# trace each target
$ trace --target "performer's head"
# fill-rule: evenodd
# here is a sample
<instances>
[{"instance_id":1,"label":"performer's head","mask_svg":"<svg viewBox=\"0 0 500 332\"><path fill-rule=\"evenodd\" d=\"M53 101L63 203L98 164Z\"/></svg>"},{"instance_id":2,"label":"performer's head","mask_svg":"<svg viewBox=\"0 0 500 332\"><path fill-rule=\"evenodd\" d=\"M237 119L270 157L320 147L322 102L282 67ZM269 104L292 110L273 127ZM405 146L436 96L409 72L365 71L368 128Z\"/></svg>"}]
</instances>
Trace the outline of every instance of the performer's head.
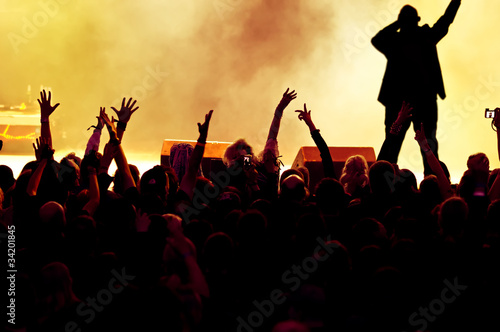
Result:
<instances>
[{"instance_id":1,"label":"performer's head","mask_svg":"<svg viewBox=\"0 0 500 332\"><path fill-rule=\"evenodd\" d=\"M418 22L420 21L417 10L413 7L409 5L405 5L401 10L398 17L399 24L400 22L401 29L406 30L404 29L415 28L418 26Z\"/></svg>"}]
</instances>

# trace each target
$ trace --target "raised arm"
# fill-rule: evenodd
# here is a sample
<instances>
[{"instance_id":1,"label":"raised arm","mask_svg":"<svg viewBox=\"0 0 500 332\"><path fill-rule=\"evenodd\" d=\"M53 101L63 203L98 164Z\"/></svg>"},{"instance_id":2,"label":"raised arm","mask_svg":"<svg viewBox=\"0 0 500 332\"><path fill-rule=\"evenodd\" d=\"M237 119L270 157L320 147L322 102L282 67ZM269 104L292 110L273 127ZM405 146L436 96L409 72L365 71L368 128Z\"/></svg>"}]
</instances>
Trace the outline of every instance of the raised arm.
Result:
<instances>
[{"instance_id":1,"label":"raised arm","mask_svg":"<svg viewBox=\"0 0 500 332\"><path fill-rule=\"evenodd\" d=\"M43 172L49 160L52 160L54 151L50 147L48 143L44 137L40 137L33 146L35 153L36 158L39 163L36 169L30 177L26 191L29 196L36 196Z\"/></svg>"},{"instance_id":2,"label":"raised arm","mask_svg":"<svg viewBox=\"0 0 500 332\"><path fill-rule=\"evenodd\" d=\"M500 173L496 178L493 184L489 190L488 195L489 198L492 202L498 199L500 199ZM496 128L497 142L498 156L500 161L500 109L498 108L497 107L495 114L496 112L493 124Z\"/></svg>"},{"instance_id":3,"label":"raised arm","mask_svg":"<svg viewBox=\"0 0 500 332\"><path fill-rule=\"evenodd\" d=\"M386 27L380 31L373 37L371 41L373 46L379 51L385 55L389 53L396 36L397 36L397 32L400 27L399 21L397 20Z\"/></svg>"},{"instance_id":4,"label":"raised arm","mask_svg":"<svg viewBox=\"0 0 500 332\"><path fill-rule=\"evenodd\" d=\"M452 190L451 185L439 161L434 154L431 149L425 136L423 123L421 125L421 129L416 131L415 139L418 143L420 147L424 152L427 162L437 177L439 186L443 199L446 199L452 196Z\"/></svg>"},{"instance_id":5,"label":"raised arm","mask_svg":"<svg viewBox=\"0 0 500 332\"><path fill-rule=\"evenodd\" d=\"M276 140L279 132L281 119L284 109L288 106L291 101L297 97L297 92L296 94L294 90L290 92L288 87L281 100L275 110L274 115L268 135L267 140L272 139Z\"/></svg>"},{"instance_id":6,"label":"raised arm","mask_svg":"<svg viewBox=\"0 0 500 332\"><path fill-rule=\"evenodd\" d=\"M97 155L97 151L92 150L87 154L86 154L82 163L87 166L87 170L89 185L89 201L85 205L82 210L87 212L88 215L93 216L99 205L100 199L100 194L97 176L97 171L99 168L100 161Z\"/></svg>"},{"instance_id":7,"label":"raised arm","mask_svg":"<svg viewBox=\"0 0 500 332\"><path fill-rule=\"evenodd\" d=\"M50 127L49 117L60 104L58 103L51 107L51 93L49 90L48 97L45 90L43 90L39 93L41 98L37 100L40 106L41 120L40 118L41 124L41 136L44 140L49 146L51 148L53 147L52 142Z\"/></svg>"},{"instance_id":8,"label":"raised arm","mask_svg":"<svg viewBox=\"0 0 500 332\"><path fill-rule=\"evenodd\" d=\"M494 121L493 123L496 129L497 139L497 143L498 157L500 161L500 108L497 108L495 111L495 117L493 121Z\"/></svg>"},{"instance_id":9,"label":"raised arm","mask_svg":"<svg viewBox=\"0 0 500 332\"><path fill-rule=\"evenodd\" d=\"M117 132L113 122L114 118L110 120L108 116L105 111L102 107L100 115L103 120L108 130L109 136L110 134L110 139L108 143L111 150L109 153L111 154L115 154L115 160L117 167L122 177L123 183L123 187L124 193L128 189L132 187L136 187L135 182L131 174L126 157L121 146L120 141L117 137Z\"/></svg>"},{"instance_id":10,"label":"raised arm","mask_svg":"<svg viewBox=\"0 0 500 332\"><path fill-rule=\"evenodd\" d=\"M334 169L333 162L329 149L326 143L322 137L319 131L314 124L311 117L311 110L307 110L306 104L304 104L304 110L295 110L299 113L298 117L300 120L305 122L309 129L312 137L315 143L319 150L322 161L324 172L324 176L331 178L336 178Z\"/></svg>"},{"instance_id":11,"label":"raised arm","mask_svg":"<svg viewBox=\"0 0 500 332\"><path fill-rule=\"evenodd\" d=\"M100 139L104 122L100 115L96 117L97 119L97 125L95 126L91 126L89 129L93 127L95 128L87 144L85 152L85 155L88 155L92 150L97 151L99 151Z\"/></svg>"},{"instance_id":12,"label":"raised arm","mask_svg":"<svg viewBox=\"0 0 500 332\"><path fill-rule=\"evenodd\" d=\"M262 157L262 162L268 175L261 178L260 183L261 189L259 186L257 179L250 181L256 184L251 185L252 191L258 191L262 189L269 194L276 191L277 193L279 172L279 163L278 159L279 153L277 141L277 137L279 132L281 120L284 109L288 106L291 101L298 96L294 89L291 93L288 87L275 110L273 118L265 145ZM247 177L251 178L255 177L255 170L249 169L247 172Z\"/></svg>"},{"instance_id":13,"label":"raised arm","mask_svg":"<svg viewBox=\"0 0 500 332\"><path fill-rule=\"evenodd\" d=\"M197 174L201 164L203 156L208 133L209 125L213 112L211 109L205 116L205 122L202 124L198 123L199 137L197 143L189 160L188 168L182 179L180 184L179 189L185 192L191 199L193 198L194 188L195 187Z\"/></svg>"},{"instance_id":14,"label":"raised arm","mask_svg":"<svg viewBox=\"0 0 500 332\"><path fill-rule=\"evenodd\" d=\"M121 108L119 112L115 107L111 107L116 114L118 118L117 127L117 136L120 141L122 140L124 132L132 114L140 107L134 107L137 101L130 98L125 105L126 98L123 98Z\"/></svg>"},{"instance_id":15,"label":"raised arm","mask_svg":"<svg viewBox=\"0 0 500 332\"><path fill-rule=\"evenodd\" d=\"M455 18L459 8L461 4L461 0L452 0L449 4L445 12L435 24L432 28L433 33L434 37L434 41L437 43L447 34L449 27L453 22Z\"/></svg>"},{"instance_id":16,"label":"raised arm","mask_svg":"<svg viewBox=\"0 0 500 332\"><path fill-rule=\"evenodd\" d=\"M408 120L412 117L411 112L413 109L410 105L410 104L404 101L403 102L402 106L398 114L398 116L394 123L393 123L391 127L390 134L395 136L399 135L400 132L403 126Z\"/></svg>"},{"instance_id":17,"label":"raised arm","mask_svg":"<svg viewBox=\"0 0 500 332\"><path fill-rule=\"evenodd\" d=\"M451 0L443 16L442 16L446 21L449 24L451 24L454 20L461 4L461 0Z\"/></svg>"}]
</instances>

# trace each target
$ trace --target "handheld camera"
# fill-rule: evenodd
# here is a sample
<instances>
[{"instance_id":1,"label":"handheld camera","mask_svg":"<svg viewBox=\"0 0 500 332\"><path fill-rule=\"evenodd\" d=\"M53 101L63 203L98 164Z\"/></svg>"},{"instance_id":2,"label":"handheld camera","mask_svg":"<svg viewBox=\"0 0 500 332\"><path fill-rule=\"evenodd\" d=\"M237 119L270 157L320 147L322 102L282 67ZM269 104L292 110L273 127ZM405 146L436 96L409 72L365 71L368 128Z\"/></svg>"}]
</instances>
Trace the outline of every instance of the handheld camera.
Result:
<instances>
[{"instance_id":1,"label":"handheld camera","mask_svg":"<svg viewBox=\"0 0 500 332\"><path fill-rule=\"evenodd\" d=\"M485 113L485 118L491 119L495 118L496 114L496 113L500 111L500 108L496 108L492 110L488 108L486 108Z\"/></svg>"},{"instance_id":2,"label":"handheld camera","mask_svg":"<svg viewBox=\"0 0 500 332\"><path fill-rule=\"evenodd\" d=\"M250 169L252 164L252 155L248 154L243 156L243 165L244 169Z\"/></svg>"}]
</instances>

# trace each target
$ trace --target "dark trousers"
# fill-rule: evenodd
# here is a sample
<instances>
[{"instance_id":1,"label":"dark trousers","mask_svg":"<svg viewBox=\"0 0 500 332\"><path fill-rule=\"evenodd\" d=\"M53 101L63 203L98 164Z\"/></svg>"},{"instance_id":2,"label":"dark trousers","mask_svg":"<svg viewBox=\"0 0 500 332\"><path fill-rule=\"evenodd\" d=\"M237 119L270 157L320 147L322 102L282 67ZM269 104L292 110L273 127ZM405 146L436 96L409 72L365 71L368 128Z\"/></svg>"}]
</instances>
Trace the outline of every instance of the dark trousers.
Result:
<instances>
[{"instance_id":1,"label":"dark trousers","mask_svg":"<svg viewBox=\"0 0 500 332\"><path fill-rule=\"evenodd\" d=\"M410 126L411 122L413 123L414 131L420 130L421 123L423 123L425 135L432 151L438 159L438 144L436 136L437 124L437 102L436 98L430 98L426 99L421 99L417 102L410 102L410 105L413 107L411 120L404 123L398 135L394 135L390 134L391 127L397 117L403 102L396 102L386 105L385 124L385 140L379 153L377 160L385 160L393 163L397 163L398 158L406 133ZM425 158L424 152L421 150L424 166L424 174L430 174L431 170ZM415 141L415 147L419 144Z\"/></svg>"}]
</instances>

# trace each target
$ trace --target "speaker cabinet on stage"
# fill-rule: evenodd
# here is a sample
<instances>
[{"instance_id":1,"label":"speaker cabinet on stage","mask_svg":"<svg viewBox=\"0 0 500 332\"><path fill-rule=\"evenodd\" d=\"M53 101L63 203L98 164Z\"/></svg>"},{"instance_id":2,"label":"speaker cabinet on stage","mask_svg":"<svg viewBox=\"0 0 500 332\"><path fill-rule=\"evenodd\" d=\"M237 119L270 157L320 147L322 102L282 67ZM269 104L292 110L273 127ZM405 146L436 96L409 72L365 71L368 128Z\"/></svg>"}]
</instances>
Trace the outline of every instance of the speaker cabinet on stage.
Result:
<instances>
[{"instance_id":1,"label":"speaker cabinet on stage","mask_svg":"<svg viewBox=\"0 0 500 332\"><path fill-rule=\"evenodd\" d=\"M321 160L320 152L316 146L305 146L300 148L296 157L292 165L292 168L296 168L304 166L309 170L310 176L310 189L313 191L316 185L324 176L323 166ZM328 147L333 161L334 169L337 179L339 179L346 160L351 156L356 155L360 155L364 156L370 167L376 160L375 153L373 147Z\"/></svg>"},{"instance_id":2,"label":"speaker cabinet on stage","mask_svg":"<svg viewBox=\"0 0 500 332\"><path fill-rule=\"evenodd\" d=\"M210 174L213 172L215 174L226 169L225 165L223 163L222 158L227 147L233 143L224 142L220 142L208 141L205 146L204 156L202 160L202 171L204 176L212 181ZM161 155L161 164L166 166L170 166L170 150L173 145L181 143L188 143L195 147L197 141L187 140L175 140L165 139L162 146Z\"/></svg>"}]
</instances>

